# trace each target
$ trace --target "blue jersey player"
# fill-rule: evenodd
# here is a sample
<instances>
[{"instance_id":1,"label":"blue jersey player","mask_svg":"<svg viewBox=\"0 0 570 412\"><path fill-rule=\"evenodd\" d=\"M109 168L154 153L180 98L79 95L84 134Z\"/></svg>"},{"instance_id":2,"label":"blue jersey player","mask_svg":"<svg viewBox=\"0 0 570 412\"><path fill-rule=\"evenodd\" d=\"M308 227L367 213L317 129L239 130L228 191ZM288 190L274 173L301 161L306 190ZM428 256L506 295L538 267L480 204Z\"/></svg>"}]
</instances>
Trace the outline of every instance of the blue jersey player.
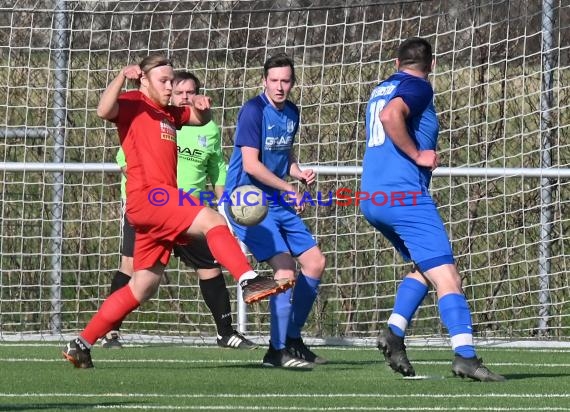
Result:
<instances>
[{"instance_id":1,"label":"blue jersey player","mask_svg":"<svg viewBox=\"0 0 570 412\"><path fill-rule=\"evenodd\" d=\"M415 372L407 357L404 342L405 330L427 293L429 283L436 289L440 317L450 335L455 356L451 370L456 375L482 381L501 381L506 378L489 370L476 355L473 342L471 312L462 290L461 279L456 267L450 243L442 221L429 191L432 170L437 167L437 153L438 122L433 103L433 89L427 78L433 63L431 44L422 38L410 38L400 45L396 62L397 72L374 88L368 103L366 115L366 148L363 163L362 191L390 193L391 202L378 202L373 195L361 204L361 210L365 218L389 240L406 261L412 261L414 265L411 273L407 274L398 288L392 313L388 320L388 328L380 332L378 345L391 368L405 376L414 376Z\"/></svg>"},{"instance_id":2,"label":"blue jersey player","mask_svg":"<svg viewBox=\"0 0 570 412\"><path fill-rule=\"evenodd\" d=\"M259 225L248 227L239 225L228 216L234 232L259 262L265 261L270 265L278 282L289 282L295 279L296 259L300 265L300 272L296 279L294 289L270 298L270 346L263 360L263 366L304 369L312 369L315 364L327 362L314 353L302 342L301 331L314 304L325 265L325 258L298 213L303 209L302 196L292 184L286 180L287 176L309 185L315 181L316 175L312 169L301 170L292 152L294 138L299 126L299 109L287 99L295 81L294 63L287 55L279 54L268 59L264 64L263 82L264 92L246 102L239 112L234 140L234 150L230 160L226 182L226 190L230 193L238 186L252 184L262 189L269 205L268 215Z\"/></svg>"}]
</instances>

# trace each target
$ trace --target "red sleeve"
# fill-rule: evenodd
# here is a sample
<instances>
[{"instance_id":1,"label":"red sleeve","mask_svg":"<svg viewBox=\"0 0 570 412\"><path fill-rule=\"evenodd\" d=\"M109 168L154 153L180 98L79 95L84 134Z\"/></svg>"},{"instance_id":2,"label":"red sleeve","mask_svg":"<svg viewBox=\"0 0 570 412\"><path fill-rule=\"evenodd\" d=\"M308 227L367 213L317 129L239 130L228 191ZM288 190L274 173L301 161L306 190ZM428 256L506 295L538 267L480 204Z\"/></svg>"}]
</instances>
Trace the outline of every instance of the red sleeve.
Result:
<instances>
[{"instance_id":1,"label":"red sleeve","mask_svg":"<svg viewBox=\"0 0 570 412\"><path fill-rule=\"evenodd\" d=\"M116 118L109 120L116 124L127 124L131 122L136 113L139 100L137 99L133 99L129 93L124 93L119 96L118 100L119 108L118 114Z\"/></svg>"},{"instance_id":2,"label":"red sleeve","mask_svg":"<svg viewBox=\"0 0 570 412\"><path fill-rule=\"evenodd\" d=\"M187 125L190 119L191 109L187 106L177 107L173 106L169 106L170 113L174 116L176 129L181 129L183 125Z\"/></svg>"}]
</instances>

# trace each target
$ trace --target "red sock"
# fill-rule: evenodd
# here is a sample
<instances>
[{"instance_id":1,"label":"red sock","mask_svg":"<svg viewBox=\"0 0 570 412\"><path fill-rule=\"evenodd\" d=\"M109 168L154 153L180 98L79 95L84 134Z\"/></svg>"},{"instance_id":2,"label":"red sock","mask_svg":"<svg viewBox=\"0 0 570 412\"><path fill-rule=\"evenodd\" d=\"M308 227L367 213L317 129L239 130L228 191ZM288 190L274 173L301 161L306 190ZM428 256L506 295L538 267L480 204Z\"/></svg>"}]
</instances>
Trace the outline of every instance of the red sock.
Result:
<instances>
[{"instance_id":1,"label":"red sock","mask_svg":"<svg viewBox=\"0 0 570 412\"><path fill-rule=\"evenodd\" d=\"M229 229L226 225L221 225L213 228L206 233L206 237L207 243L212 254L218 263L228 269L233 278L237 281L242 274L252 270L251 266L248 261L235 238L231 233Z\"/></svg>"},{"instance_id":2,"label":"red sock","mask_svg":"<svg viewBox=\"0 0 570 412\"><path fill-rule=\"evenodd\" d=\"M111 330L116 323L123 320L126 316L140 305L138 301L134 296L129 285L127 285L110 295L103 303L97 312L80 335L86 342L92 345L101 337Z\"/></svg>"}]
</instances>

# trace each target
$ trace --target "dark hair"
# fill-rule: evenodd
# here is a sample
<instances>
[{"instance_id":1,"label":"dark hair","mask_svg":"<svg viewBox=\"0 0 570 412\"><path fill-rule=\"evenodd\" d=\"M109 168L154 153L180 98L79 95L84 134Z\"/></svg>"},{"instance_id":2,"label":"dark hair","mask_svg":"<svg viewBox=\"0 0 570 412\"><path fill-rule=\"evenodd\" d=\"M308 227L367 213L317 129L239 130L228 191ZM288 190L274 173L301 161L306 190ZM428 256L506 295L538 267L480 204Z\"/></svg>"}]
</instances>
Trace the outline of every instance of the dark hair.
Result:
<instances>
[{"instance_id":1,"label":"dark hair","mask_svg":"<svg viewBox=\"0 0 570 412\"><path fill-rule=\"evenodd\" d=\"M263 69L264 70L263 75L264 78L267 78L268 72L270 69L280 67L290 67L292 72L292 80L294 84L296 81L294 65L293 61L287 54L283 53L279 53L279 54L272 56L265 61Z\"/></svg>"},{"instance_id":2,"label":"dark hair","mask_svg":"<svg viewBox=\"0 0 570 412\"><path fill-rule=\"evenodd\" d=\"M193 73L186 71L178 71L174 73L174 78L172 83L173 87L179 83L184 81L191 80L195 83L196 90L196 94L200 94L201 85L200 81Z\"/></svg>"},{"instance_id":3,"label":"dark hair","mask_svg":"<svg viewBox=\"0 0 570 412\"><path fill-rule=\"evenodd\" d=\"M140 69L145 75L153 69L157 67L166 66L173 66L172 62L164 56L159 54L151 54L143 59L139 64ZM137 86L140 86L140 80L136 80Z\"/></svg>"},{"instance_id":4,"label":"dark hair","mask_svg":"<svg viewBox=\"0 0 570 412\"><path fill-rule=\"evenodd\" d=\"M431 44L425 39L417 37L413 37L404 41L399 47L397 56L400 64L400 68L409 67L427 73L431 72L431 67L433 59L432 48Z\"/></svg>"}]
</instances>

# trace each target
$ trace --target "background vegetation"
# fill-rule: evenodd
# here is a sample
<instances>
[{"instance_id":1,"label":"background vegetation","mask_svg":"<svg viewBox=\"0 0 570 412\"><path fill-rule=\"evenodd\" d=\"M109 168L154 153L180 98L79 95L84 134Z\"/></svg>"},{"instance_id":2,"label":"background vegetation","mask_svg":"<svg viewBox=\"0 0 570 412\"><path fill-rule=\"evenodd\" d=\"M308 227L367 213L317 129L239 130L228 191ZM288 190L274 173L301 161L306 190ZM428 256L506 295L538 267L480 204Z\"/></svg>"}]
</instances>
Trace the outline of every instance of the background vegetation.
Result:
<instances>
[{"instance_id":1,"label":"background vegetation","mask_svg":"<svg viewBox=\"0 0 570 412\"><path fill-rule=\"evenodd\" d=\"M244 101L260 92L261 65L269 55L286 50L295 59L298 83L292 99L301 107L302 121L296 151L303 164L360 166L364 148L364 110L371 88L394 71L394 53L401 40L414 35L424 36L434 44L437 63L432 77L441 124L439 149L443 167L541 167L542 143L549 141L553 169L570 167L568 44L557 42L570 36L570 6L556 3L552 31L555 49L541 53L542 10L540 0L506 1L502 0L367 2L298 1L198 1L66 1L69 48L57 50L53 1L11 1L0 7L0 123L7 130L37 127L48 129L47 138L20 137L0 139L0 158L5 162L52 162L57 120L54 102L54 56L62 51L68 58L65 122L65 163L113 163L118 143L113 125L103 123L94 113L100 94L119 69L153 52L167 53L179 68L189 68L200 76L215 105L215 117L223 131L223 144L229 158L237 113ZM515 338L535 336L539 306L540 181L535 178L447 177L434 178L433 191L452 239L479 335ZM407 269L384 239L376 235L354 206L311 208L304 215L326 253L329 269L307 332L311 337L372 338L387 318L399 279ZM0 182L2 209L0 241L0 328L4 332L35 332L47 336L52 313L53 205L54 174L50 172L3 172ZM63 241L60 253L63 333L82 328L107 294L110 279L119 262L120 212L118 174L99 172L65 173L63 201ZM214 332L207 310L201 300L195 276L173 262L158 296L130 318L125 330L161 335L204 336ZM570 337L569 261L570 240L569 181L551 179L552 203L549 335L561 340ZM416 336L441 333L433 296L429 296L412 331ZM326 192L340 187L359 188L358 176L320 176L315 190ZM267 308L262 304L250 312L248 330L261 334L267 333ZM553 85L546 93L542 87L543 56L554 56ZM551 101L550 121L541 120L541 98Z\"/></svg>"}]
</instances>

